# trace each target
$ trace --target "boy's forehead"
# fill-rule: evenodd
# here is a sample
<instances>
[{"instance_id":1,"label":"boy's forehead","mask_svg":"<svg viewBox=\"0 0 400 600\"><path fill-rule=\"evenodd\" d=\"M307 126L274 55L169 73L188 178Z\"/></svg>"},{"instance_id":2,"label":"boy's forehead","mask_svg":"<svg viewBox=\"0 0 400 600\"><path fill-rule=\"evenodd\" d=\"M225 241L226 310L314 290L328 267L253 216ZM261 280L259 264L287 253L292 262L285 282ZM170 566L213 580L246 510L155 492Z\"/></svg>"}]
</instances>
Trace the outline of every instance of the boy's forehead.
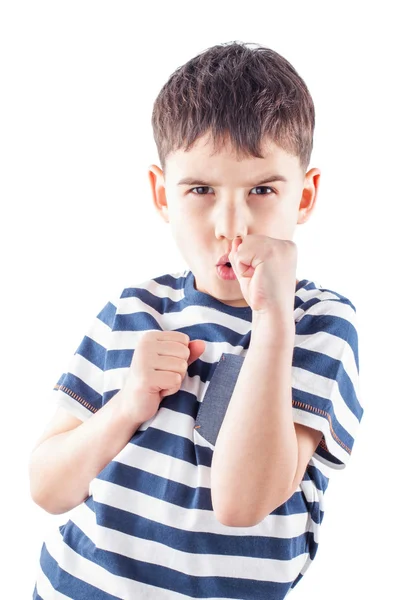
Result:
<instances>
[{"instance_id":1,"label":"boy's forehead","mask_svg":"<svg viewBox=\"0 0 400 600\"><path fill-rule=\"evenodd\" d=\"M245 181L253 177L264 176L279 174L288 179L293 177L299 169L299 158L289 154L270 140L262 144L262 158L239 154L228 139L223 145L216 145L210 137L203 136L197 140L189 150L181 148L170 154L166 159L166 169L169 179L177 183L183 178L194 178L204 176L218 180L225 175L234 176L241 180Z\"/></svg>"},{"instance_id":2,"label":"boy's forehead","mask_svg":"<svg viewBox=\"0 0 400 600\"><path fill-rule=\"evenodd\" d=\"M217 139L213 138L209 132L196 139L189 150L185 151L182 147L169 156L179 159L183 157L197 156L208 157L212 158L218 156L225 156L237 161L250 160L257 158L249 155L244 151L240 151L233 143L230 137L226 135ZM264 138L260 145L262 155L266 158L280 150L284 152L271 140Z\"/></svg>"}]
</instances>

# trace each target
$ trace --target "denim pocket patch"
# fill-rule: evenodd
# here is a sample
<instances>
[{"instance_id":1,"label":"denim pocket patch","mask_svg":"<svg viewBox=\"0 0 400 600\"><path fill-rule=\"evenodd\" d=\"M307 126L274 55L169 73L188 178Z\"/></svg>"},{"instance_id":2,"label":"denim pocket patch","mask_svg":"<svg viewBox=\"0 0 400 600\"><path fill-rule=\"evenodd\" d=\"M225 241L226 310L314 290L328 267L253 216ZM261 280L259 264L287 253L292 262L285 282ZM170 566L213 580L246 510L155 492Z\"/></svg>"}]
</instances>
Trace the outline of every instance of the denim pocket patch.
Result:
<instances>
[{"instance_id":1,"label":"denim pocket patch","mask_svg":"<svg viewBox=\"0 0 400 600\"><path fill-rule=\"evenodd\" d=\"M208 386L206 393L200 406L194 426L200 435L210 443L215 446L218 435L243 363L244 357L232 354L222 353L221 357L216 367Z\"/></svg>"}]
</instances>

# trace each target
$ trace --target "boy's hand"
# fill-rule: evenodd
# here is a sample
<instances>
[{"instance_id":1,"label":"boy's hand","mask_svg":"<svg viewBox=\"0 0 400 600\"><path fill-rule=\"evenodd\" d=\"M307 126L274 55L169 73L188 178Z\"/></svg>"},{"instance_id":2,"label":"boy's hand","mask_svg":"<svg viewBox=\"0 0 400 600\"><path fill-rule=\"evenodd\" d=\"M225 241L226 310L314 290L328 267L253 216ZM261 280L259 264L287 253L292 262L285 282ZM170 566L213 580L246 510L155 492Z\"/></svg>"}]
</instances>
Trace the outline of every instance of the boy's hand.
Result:
<instances>
[{"instance_id":1,"label":"boy's hand","mask_svg":"<svg viewBox=\"0 0 400 600\"><path fill-rule=\"evenodd\" d=\"M255 312L262 313L278 309L286 314L292 314L296 283L297 245L292 241L273 238L263 235L250 234L245 237L242 242L239 238L234 240L229 258L240 285L243 296L247 303Z\"/></svg>"},{"instance_id":2,"label":"boy's hand","mask_svg":"<svg viewBox=\"0 0 400 600\"><path fill-rule=\"evenodd\" d=\"M151 330L145 332L139 341L133 356L128 377L124 385L122 397L125 405L124 411L133 421L142 423L153 417L159 408L159 404L165 396L174 394L179 390L187 371L188 366L198 358L205 351L205 342L201 340L190 341L189 336L181 332Z\"/></svg>"}]
</instances>

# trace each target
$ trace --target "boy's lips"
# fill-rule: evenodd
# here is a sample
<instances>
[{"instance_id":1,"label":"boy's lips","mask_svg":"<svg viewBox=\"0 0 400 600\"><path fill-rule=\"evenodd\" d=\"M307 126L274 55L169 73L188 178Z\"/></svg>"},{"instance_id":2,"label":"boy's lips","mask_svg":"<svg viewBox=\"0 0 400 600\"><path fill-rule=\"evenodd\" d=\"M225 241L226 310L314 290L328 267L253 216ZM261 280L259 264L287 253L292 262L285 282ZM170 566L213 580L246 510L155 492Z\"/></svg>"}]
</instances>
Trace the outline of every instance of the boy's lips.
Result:
<instances>
[{"instance_id":1,"label":"boy's lips","mask_svg":"<svg viewBox=\"0 0 400 600\"><path fill-rule=\"evenodd\" d=\"M228 262L230 262L229 259L229 252L228 254L224 254L219 260L219 261L216 266L223 265L224 265Z\"/></svg>"},{"instance_id":2,"label":"boy's lips","mask_svg":"<svg viewBox=\"0 0 400 600\"><path fill-rule=\"evenodd\" d=\"M228 281L238 280L237 279L236 275L232 266L228 266L223 264L216 266L218 276L223 280Z\"/></svg>"}]
</instances>

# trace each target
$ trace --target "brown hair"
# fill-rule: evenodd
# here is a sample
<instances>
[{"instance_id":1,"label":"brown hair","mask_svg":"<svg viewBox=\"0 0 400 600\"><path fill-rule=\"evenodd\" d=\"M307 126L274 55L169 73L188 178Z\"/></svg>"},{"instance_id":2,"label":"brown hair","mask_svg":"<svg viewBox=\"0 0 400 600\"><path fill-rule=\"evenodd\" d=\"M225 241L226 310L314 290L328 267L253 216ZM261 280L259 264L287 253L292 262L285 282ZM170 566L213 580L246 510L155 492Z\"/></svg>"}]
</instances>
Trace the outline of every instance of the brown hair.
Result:
<instances>
[{"instance_id":1,"label":"brown hair","mask_svg":"<svg viewBox=\"0 0 400 600\"><path fill-rule=\"evenodd\" d=\"M312 151L315 120L314 104L306 84L289 62L275 51L257 44L253 50L243 43L235 41L210 47L175 70L163 87L155 101L152 114L153 133L162 168L165 174L166 158L170 153L182 148L188 151L199 137L210 131L217 152L228 135L238 156L251 156L262 158L261 147L265 136L291 155L298 156L301 169L306 172Z\"/></svg>"}]
</instances>

